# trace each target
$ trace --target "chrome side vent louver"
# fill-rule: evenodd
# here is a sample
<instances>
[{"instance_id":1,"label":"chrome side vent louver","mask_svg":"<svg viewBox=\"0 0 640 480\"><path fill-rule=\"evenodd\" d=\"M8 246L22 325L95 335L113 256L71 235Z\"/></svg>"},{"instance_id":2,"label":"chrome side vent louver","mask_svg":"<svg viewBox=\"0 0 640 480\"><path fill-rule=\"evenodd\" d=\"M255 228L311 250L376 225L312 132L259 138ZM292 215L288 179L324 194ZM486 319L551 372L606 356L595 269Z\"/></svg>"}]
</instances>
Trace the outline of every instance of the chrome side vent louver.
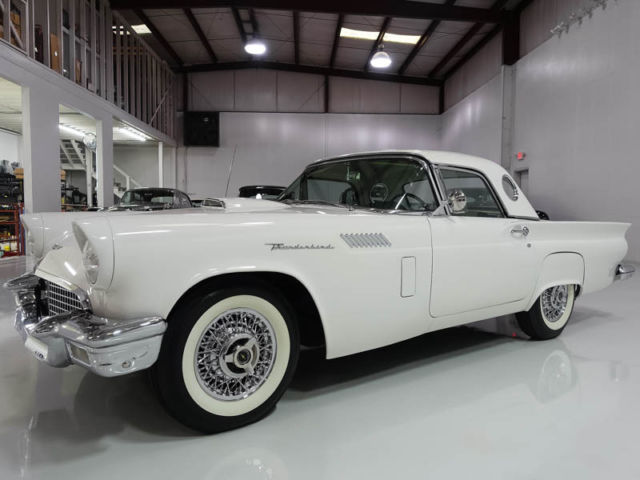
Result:
<instances>
[{"instance_id":1,"label":"chrome side vent louver","mask_svg":"<svg viewBox=\"0 0 640 480\"><path fill-rule=\"evenodd\" d=\"M392 246L391 242L381 233L357 233L353 234L340 234L340 236L345 243L351 248L367 248L390 247Z\"/></svg>"}]
</instances>

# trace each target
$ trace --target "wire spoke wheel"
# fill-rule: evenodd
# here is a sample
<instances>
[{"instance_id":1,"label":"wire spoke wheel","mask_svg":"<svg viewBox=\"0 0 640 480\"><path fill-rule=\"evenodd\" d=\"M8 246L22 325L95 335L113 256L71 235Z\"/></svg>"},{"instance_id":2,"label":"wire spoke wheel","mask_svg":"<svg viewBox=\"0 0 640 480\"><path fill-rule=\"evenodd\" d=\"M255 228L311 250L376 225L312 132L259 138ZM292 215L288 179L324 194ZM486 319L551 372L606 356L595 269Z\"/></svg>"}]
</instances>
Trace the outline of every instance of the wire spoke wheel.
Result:
<instances>
[{"instance_id":1,"label":"wire spoke wheel","mask_svg":"<svg viewBox=\"0 0 640 480\"><path fill-rule=\"evenodd\" d=\"M561 319L565 312L567 307L569 298L567 285L560 285L548 289L543 292L540 302L541 302L542 313L549 322L554 323Z\"/></svg>"},{"instance_id":2,"label":"wire spoke wheel","mask_svg":"<svg viewBox=\"0 0 640 480\"><path fill-rule=\"evenodd\" d=\"M528 311L516 313L518 323L522 330L533 339L540 340L544 340L554 338L558 336L566 326L573 310L576 294L576 286L569 284L552 286L544 290Z\"/></svg>"},{"instance_id":3,"label":"wire spoke wheel","mask_svg":"<svg viewBox=\"0 0 640 480\"><path fill-rule=\"evenodd\" d=\"M276 354L276 338L270 323L259 313L253 310L239 308L227 311L216 317L202 334L198 342L194 360L199 384L214 398L225 401L232 401L249 397L265 382L271 372Z\"/></svg>"}]
</instances>

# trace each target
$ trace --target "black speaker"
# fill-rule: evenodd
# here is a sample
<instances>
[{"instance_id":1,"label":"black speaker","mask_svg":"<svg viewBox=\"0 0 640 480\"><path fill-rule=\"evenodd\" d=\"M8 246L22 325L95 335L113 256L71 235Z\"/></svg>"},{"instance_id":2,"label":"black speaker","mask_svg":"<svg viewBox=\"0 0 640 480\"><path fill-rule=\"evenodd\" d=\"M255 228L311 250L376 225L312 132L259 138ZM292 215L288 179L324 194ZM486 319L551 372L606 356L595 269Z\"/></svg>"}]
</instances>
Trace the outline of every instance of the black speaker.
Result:
<instances>
[{"instance_id":1,"label":"black speaker","mask_svg":"<svg viewBox=\"0 0 640 480\"><path fill-rule=\"evenodd\" d=\"M219 147L219 112L190 111L185 113L184 118L184 146L208 146Z\"/></svg>"}]
</instances>

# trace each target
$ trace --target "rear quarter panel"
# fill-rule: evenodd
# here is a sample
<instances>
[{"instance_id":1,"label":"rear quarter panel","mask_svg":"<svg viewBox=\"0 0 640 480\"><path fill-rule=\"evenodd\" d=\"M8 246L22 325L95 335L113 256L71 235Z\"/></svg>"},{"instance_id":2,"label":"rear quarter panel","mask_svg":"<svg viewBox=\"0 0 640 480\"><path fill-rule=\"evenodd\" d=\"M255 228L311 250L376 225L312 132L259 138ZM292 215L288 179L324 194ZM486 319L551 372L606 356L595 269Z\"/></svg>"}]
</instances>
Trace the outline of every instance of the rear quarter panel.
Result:
<instances>
[{"instance_id":1,"label":"rear quarter panel","mask_svg":"<svg viewBox=\"0 0 640 480\"><path fill-rule=\"evenodd\" d=\"M622 261L626 254L628 246L624 235L631 225L627 223L599 222L569 222L541 221L530 224L530 242L541 260L541 267L539 280L529 303L529 308L543 290L552 284L561 284L569 277L574 278L578 262L576 256L570 256L547 258L553 254L566 253L579 255L582 260L584 271L581 287L581 293L589 293L607 287L613 282L617 265Z\"/></svg>"}]
</instances>

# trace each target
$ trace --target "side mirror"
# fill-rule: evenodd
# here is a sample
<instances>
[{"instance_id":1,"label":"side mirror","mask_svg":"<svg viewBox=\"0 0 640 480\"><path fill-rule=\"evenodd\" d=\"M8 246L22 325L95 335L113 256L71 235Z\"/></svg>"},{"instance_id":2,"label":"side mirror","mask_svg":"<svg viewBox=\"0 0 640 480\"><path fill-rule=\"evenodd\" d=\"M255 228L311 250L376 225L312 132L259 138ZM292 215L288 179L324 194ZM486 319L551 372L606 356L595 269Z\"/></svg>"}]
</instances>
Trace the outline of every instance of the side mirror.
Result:
<instances>
[{"instance_id":1,"label":"side mirror","mask_svg":"<svg viewBox=\"0 0 640 480\"><path fill-rule=\"evenodd\" d=\"M462 211L466 208L467 201L465 193L461 190L455 190L450 193L448 197L449 205L454 213L458 213Z\"/></svg>"}]
</instances>

